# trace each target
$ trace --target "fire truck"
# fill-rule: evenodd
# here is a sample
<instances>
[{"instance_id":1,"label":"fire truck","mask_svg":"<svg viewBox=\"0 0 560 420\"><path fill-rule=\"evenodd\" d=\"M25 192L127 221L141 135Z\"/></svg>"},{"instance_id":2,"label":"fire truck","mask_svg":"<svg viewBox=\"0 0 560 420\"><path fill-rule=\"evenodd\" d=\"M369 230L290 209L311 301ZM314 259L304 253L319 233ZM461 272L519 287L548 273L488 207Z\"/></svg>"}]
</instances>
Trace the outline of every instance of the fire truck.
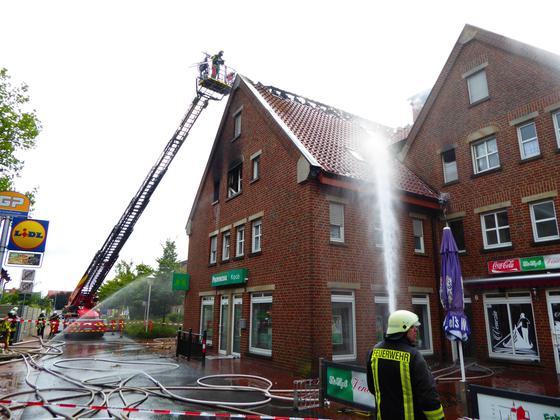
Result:
<instances>
[{"instance_id":1,"label":"fire truck","mask_svg":"<svg viewBox=\"0 0 560 420\"><path fill-rule=\"evenodd\" d=\"M196 79L196 94L181 122L154 165L150 169L145 179L120 218L101 247L96 253L76 287L70 296L68 303L63 312L64 320L64 334L86 334L92 337L101 337L105 332L107 327L96 308L96 293L117 260L119 253L131 234L136 223L147 206L152 195L156 189L199 116L211 101L219 101L229 94L236 76L236 72L224 64L221 50L218 54L211 56L205 53L205 59L198 64L199 75Z\"/></svg>"}]
</instances>

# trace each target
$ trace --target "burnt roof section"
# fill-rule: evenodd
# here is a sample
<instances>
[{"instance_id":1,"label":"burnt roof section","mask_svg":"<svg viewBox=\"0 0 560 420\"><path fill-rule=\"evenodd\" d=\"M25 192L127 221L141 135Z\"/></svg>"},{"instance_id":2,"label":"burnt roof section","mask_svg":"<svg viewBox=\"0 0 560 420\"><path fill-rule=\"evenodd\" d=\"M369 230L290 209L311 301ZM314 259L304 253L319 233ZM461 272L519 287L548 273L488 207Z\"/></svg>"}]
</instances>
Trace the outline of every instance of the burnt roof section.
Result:
<instances>
[{"instance_id":1,"label":"burnt roof section","mask_svg":"<svg viewBox=\"0 0 560 420\"><path fill-rule=\"evenodd\" d=\"M367 142L379 142L389 145L403 139L403 130L398 130L373 122L339 109L272 86L266 86L260 83L252 84L258 93L316 161L325 172L332 175L345 177L359 181L371 181L371 165L365 159L361 151ZM431 188L398 160L394 158L395 178L395 187L403 191L418 196L434 199L438 199L438 193ZM253 83L246 79L247 83Z\"/></svg>"}]
</instances>

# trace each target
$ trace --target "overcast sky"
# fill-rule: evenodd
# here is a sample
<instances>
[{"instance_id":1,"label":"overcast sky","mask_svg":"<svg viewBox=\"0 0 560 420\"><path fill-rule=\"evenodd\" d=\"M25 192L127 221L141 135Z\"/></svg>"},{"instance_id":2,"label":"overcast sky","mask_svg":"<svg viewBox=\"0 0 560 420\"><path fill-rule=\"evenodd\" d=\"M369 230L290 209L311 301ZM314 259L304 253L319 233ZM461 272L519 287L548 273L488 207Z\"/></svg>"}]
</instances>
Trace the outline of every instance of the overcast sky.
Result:
<instances>
[{"instance_id":1,"label":"overcast sky","mask_svg":"<svg viewBox=\"0 0 560 420\"><path fill-rule=\"evenodd\" d=\"M407 99L416 93L431 88L466 22L559 54L557 43L560 2L473 1L467 2L300 1L265 2L261 1L50 1L0 0L0 67L6 67L15 82L27 82L32 103L44 127L37 141L37 148L22 155L27 165L18 184L19 191L39 187L33 217L51 221L43 267L36 272L37 290L72 290L173 134L194 95L196 69L190 66L207 53L224 49L226 63L253 80L294 92L393 127L411 123L411 114ZM225 102L211 104L200 117L121 252L120 258L155 265L166 238L176 241L180 259L187 259L188 240L184 227L213 142ZM13 281L8 287L18 286L21 270L9 268Z\"/></svg>"}]
</instances>

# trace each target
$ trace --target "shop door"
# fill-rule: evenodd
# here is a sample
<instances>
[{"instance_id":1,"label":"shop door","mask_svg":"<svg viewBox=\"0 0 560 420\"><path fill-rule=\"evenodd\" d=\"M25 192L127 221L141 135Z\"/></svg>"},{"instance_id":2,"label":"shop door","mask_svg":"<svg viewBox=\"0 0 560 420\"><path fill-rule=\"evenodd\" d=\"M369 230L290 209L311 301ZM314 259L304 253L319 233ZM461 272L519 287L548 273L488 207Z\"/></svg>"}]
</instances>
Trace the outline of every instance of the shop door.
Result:
<instances>
[{"instance_id":1,"label":"shop door","mask_svg":"<svg viewBox=\"0 0 560 420\"><path fill-rule=\"evenodd\" d=\"M555 360L557 373L560 374L560 291L549 291L547 294L547 301L548 311L554 356Z\"/></svg>"},{"instance_id":2,"label":"shop door","mask_svg":"<svg viewBox=\"0 0 560 420\"><path fill-rule=\"evenodd\" d=\"M229 303L229 296L221 296L220 314L219 335L219 354L227 354L228 344L228 337Z\"/></svg>"},{"instance_id":3,"label":"shop door","mask_svg":"<svg viewBox=\"0 0 560 420\"><path fill-rule=\"evenodd\" d=\"M241 334L240 321L242 317L242 296L234 296L233 301L233 308L232 331L232 354L240 356L240 346Z\"/></svg>"}]
</instances>

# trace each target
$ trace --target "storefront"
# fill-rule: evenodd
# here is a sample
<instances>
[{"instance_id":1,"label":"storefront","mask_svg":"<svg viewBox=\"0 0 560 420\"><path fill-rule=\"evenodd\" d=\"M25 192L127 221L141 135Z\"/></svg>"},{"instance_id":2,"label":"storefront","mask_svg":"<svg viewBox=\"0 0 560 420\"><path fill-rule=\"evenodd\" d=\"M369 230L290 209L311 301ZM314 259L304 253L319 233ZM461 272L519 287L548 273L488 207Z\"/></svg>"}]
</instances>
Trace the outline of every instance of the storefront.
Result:
<instances>
[{"instance_id":1,"label":"storefront","mask_svg":"<svg viewBox=\"0 0 560 420\"><path fill-rule=\"evenodd\" d=\"M472 331L481 337L478 344L487 348L488 359L531 363L550 369L554 368L560 374L560 356L559 352L560 330L560 260L560 254L517 258L505 260L489 261L488 266L489 278L465 279L464 284L474 297L476 304L483 306L478 308L482 315L483 323L472 322ZM553 353L555 366L549 362Z\"/></svg>"}]
</instances>

